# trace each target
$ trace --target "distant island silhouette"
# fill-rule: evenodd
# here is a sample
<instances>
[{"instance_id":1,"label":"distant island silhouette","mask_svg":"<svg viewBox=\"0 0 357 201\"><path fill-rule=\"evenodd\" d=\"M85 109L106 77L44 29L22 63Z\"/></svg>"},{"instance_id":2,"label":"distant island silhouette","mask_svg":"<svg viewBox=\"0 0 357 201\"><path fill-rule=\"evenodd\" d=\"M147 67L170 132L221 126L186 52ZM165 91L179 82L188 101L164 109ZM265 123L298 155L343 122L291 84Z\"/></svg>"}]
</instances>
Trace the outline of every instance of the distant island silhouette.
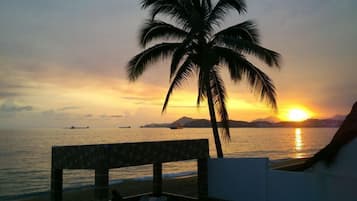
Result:
<instances>
[{"instance_id":1,"label":"distant island silhouette","mask_svg":"<svg viewBox=\"0 0 357 201\"><path fill-rule=\"evenodd\" d=\"M298 122L288 121L272 122L268 121L256 120L249 122L247 121L229 120L229 126L232 128L277 128L281 127L284 128L294 128L298 127L307 128L322 128L326 127L327 128L332 127L330 128L335 128L340 126L344 118L329 118L327 119L308 119L304 121ZM141 128L171 128L174 126L179 125L184 128L210 128L211 126L210 121L206 119L196 119L188 117L182 117L177 120L171 123L152 123L141 126ZM218 122L218 126L221 127L221 122Z\"/></svg>"}]
</instances>

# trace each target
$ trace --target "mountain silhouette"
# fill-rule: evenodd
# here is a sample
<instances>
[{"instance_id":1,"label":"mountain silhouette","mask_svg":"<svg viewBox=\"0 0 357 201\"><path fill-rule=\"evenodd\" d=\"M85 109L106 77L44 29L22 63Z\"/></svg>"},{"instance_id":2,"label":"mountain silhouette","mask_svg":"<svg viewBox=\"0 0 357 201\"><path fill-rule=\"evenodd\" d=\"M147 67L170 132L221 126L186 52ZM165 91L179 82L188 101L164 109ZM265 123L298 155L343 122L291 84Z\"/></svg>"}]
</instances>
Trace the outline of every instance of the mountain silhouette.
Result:
<instances>
[{"instance_id":1,"label":"mountain silhouette","mask_svg":"<svg viewBox=\"0 0 357 201\"><path fill-rule=\"evenodd\" d=\"M230 128L242 128L246 127L257 128L265 128L284 127L288 128L305 127L339 127L344 119L342 115L337 115L333 118L327 119L308 119L304 121L300 122L286 121L275 122L267 121L269 119L258 119L250 122L246 121L228 120ZM140 127L149 128L168 128L174 126L178 126L188 128L210 128L211 124L209 120L205 119L196 119L189 117L184 116L178 119L171 123L155 123L147 124ZM221 122L218 122L218 126L221 127Z\"/></svg>"}]
</instances>

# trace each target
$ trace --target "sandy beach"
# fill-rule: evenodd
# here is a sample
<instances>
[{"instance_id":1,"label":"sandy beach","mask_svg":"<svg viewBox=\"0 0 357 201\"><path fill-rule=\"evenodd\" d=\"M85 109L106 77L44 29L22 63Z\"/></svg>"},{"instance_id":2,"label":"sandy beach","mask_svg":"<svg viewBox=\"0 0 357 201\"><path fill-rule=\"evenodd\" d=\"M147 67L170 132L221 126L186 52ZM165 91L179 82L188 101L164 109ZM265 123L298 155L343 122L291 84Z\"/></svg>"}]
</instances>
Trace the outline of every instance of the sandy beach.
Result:
<instances>
[{"instance_id":1,"label":"sandy beach","mask_svg":"<svg viewBox=\"0 0 357 201\"><path fill-rule=\"evenodd\" d=\"M164 179L163 184L163 191L166 192L172 193L189 196L197 196L197 185L196 187L197 179L196 175L191 177L187 177L168 179ZM152 191L152 180L138 181L131 180L127 180L118 184L114 184L110 186L110 189L115 189L120 192L120 194L124 197L139 194L150 192ZM65 191L63 195L63 200L66 201L94 200L94 191L93 187L89 187L91 188L86 188L78 190ZM35 197L18 200L21 201L46 201L50 200L49 195Z\"/></svg>"}]
</instances>

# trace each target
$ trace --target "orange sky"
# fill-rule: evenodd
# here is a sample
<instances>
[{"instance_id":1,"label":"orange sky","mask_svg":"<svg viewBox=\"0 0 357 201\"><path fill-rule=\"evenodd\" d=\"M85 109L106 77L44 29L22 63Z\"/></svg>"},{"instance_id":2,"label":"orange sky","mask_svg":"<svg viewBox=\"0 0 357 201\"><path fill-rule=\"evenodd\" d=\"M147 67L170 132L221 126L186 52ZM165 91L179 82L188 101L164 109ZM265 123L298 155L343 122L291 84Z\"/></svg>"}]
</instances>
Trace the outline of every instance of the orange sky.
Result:
<instances>
[{"instance_id":1,"label":"orange sky","mask_svg":"<svg viewBox=\"0 0 357 201\"><path fill-rule=\"evenodd\" d=\"M73 125L89 125L95 127L115 127L119 125L128 125L137 126L152 122L170 122L182 116L209 118L205 103L198 110L195 105L197 86L194 78L173 94L167 112L161 116L161 108L169 83L168 64L164 62L153 65L136 83L129 83L126 77L125 66L129 59L140 51L137 39L137 34L147 12L140 9L137 1L127 0L102 2L89 0L50 2L37 0L29 2L0 1L0 25L2 32L0 36L0 127L61 127ZM263 45L282 54L283 62L281 70L268 69L262 65L262 69L272 77L277 88L279 113L275 114L255 97L243 81L237 85L225 78L228 95L228 107L231 120L250 120L275 116L285 120L290 108L301 108L308 112L310 117L323 118L347 113L357 97L356 60L357 44L355 38L357 34L357 27L350 24L357 20L354 10L357 6L356 1L348 0L342 2L311 0L296 1L292 0L268 0L266 1L248 1L248 16L240 16L234 13L227 17L226 26L240 22L246 19L255 19L261 31Z\"/></svg>"}]
</instances>

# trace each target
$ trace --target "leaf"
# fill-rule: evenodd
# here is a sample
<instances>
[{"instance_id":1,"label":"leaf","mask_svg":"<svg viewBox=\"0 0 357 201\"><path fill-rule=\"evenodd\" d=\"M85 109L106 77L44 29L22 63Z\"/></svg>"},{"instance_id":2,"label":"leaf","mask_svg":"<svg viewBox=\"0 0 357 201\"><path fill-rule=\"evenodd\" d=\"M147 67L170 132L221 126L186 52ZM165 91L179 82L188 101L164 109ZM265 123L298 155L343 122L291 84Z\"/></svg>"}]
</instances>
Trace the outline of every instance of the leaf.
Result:
<instances>
[{"instance_id":1,"label":"leaf","mask_svg":"<svg viewBox=\"0 0 357 201\"><path fill-rule=\"evenodd\" d=\"M165 58L169 56L180 44L181 43L160 43L162 44L154 45L154 46L147 49L135 56L128 62L127 68L128 76L130 81L135 81L144 71L148 65L156 61L161 58Z\"/></svg>"},{"instance_id":2,"label":"leaf","mask_svg":"<svg viewBox=\"0 0 357 201\"><path fill-rule=\"evenodd\" d=\"M164 40L173 39L185 39L188 35L188 33L184 30L162 21L156 20L151 20L147 22L146 22L142 29L141 29L139 38L140 40L140 44L144 47L150 42L156 39L166 39Z\"/></svg>"},{"instance_id":3,"label":"leaf","mask_svg":"<svg viewBox=\"0 0 357 201\"><path fill-rule=\"evenodd\" d=\"M181 83L189 78L192 74L194 70L194 66L195 66L191 59L192 58L187 58L186 60L181 66L175 76L171 83L168 91L163 105L162 112L164 112L165 111L171 95L174 89L175 89L181 86Z\"/></svg>"}]
</instances>

